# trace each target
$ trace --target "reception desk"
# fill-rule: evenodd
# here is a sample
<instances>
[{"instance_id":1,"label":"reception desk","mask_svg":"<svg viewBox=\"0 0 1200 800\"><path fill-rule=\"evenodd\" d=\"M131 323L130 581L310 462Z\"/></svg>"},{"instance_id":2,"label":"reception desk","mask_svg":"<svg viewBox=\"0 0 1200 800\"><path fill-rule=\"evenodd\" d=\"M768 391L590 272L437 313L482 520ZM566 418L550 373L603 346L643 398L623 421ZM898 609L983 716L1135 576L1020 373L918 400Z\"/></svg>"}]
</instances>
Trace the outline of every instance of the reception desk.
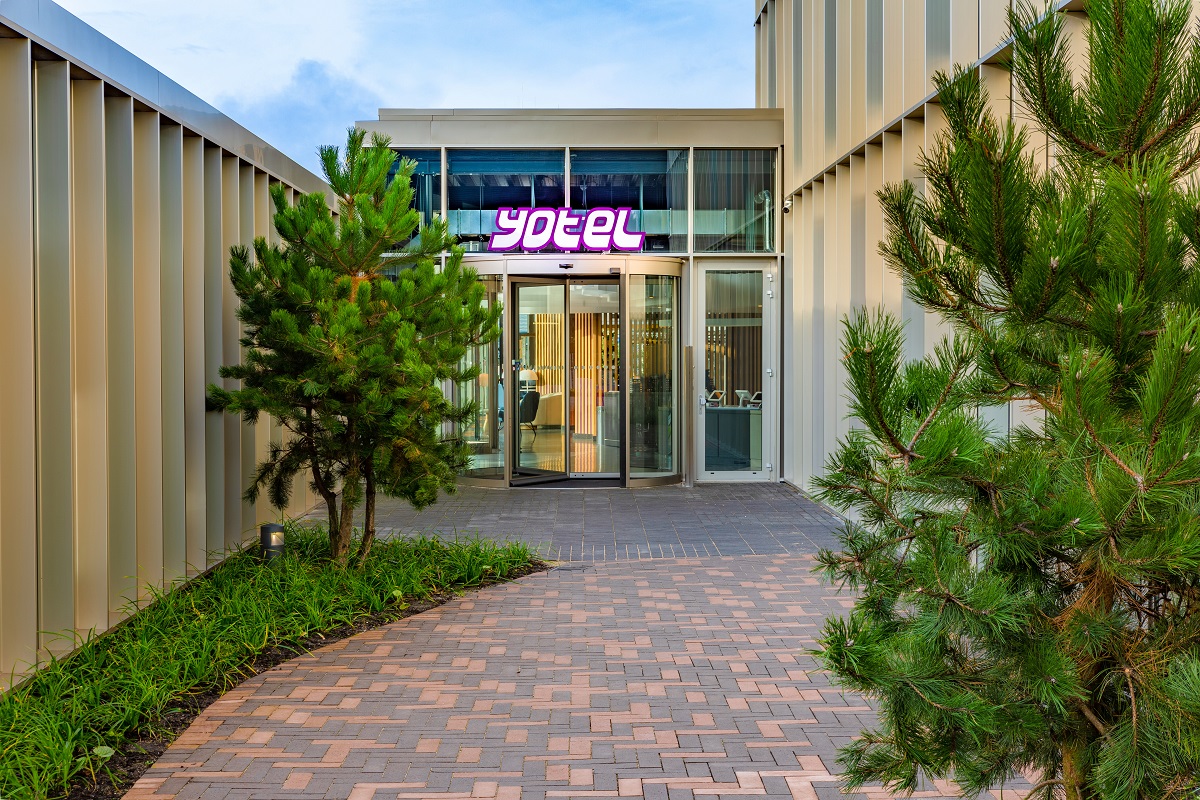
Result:
<instances>
[{"instance_id":1,"label":"reception desk","mask_svg":"<svg viewBox=\"0 0 1200 800\"><path fill-rule=\"evenodd\" d=\"M757 471L762 469L762 409L757 408L729 406L725 407L709 407L704 410L705 424L705 471Z\"/></svg>"}]
</instances>

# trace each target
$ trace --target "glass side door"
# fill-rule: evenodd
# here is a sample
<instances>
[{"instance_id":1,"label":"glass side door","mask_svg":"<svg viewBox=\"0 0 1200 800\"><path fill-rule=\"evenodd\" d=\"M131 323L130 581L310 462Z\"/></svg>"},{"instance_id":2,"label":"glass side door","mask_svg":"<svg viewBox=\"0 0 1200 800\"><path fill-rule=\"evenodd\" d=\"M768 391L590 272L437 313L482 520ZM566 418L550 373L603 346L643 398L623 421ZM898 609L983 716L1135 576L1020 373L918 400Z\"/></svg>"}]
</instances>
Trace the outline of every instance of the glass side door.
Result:
<instances>
[{"instance_id":1,"label":"glass side door","mask_svg":"<svg viewBox=\"0 0 1200 800\"><path fill-rule=\"evenodd\" d=\"M629 355L629 382L628 403L629 425L629 476L631 480L665 480L677 476L680 468L678 453L679 432L675 423L676 389L679 353L677 277L669 274L631 274L628 279Z\"/></svg>"},{"instance_id":2,"label":"glass side door","mask_svg":"<svg viewBox=\"0 0 1200 800\"><path fill-rule=\"evenodd\" d=\"M511 337L509 439L512 449L512 483L516 485L562 479L567 476L568 406L568 387L566 377L567 318L566 311L566 285L560 281L512 281L509 328Z\"/></svg>"},{"instance_id":3,"label":"glass side door","mask_svg":"<svg viewBox=\"0 0 1200 800\"><path fill-rule=\"evenodd\" d=\"M570 473L574 478L593 477L619 478L621 473L622 434L620 340L621 319L620 286L616 280L588 279L573 279L568 282L568 353Z\"/></svg>"}]
</instances>

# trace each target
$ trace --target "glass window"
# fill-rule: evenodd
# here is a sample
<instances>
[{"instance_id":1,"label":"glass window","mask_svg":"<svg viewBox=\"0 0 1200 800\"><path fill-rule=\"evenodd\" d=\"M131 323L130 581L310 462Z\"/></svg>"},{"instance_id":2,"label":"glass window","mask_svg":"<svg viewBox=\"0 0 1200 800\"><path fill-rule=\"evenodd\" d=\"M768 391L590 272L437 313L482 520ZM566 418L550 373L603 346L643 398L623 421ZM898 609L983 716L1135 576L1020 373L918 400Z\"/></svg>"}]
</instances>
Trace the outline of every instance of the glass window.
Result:
<instances>
[{"instance_id":1,"label":"glass window","mask_svg":"<svg viewBox=\"0 0 1200 800\"><path fill-rule=\"evenodd\" d=\"M479 375L471 381L456 386L459 405L473 404L472 411L462 425L461 434L471 451L470 461L463 474L471 477L501 480L504 476L504 372L501 354L503 335L491 344L470 347L462 362L463 368L478 367ZM486 286L485 304L488 308L501 304L502 280L497 276L480 276L479 280Z\"/></svg>"},{"instance_id":2,"label":"glass window","mask_svg":"<svg viewBox=\"0 0 1200 800\"><path fill-rule=\"evenodd\" d=\"M704 383L704 462L706 471L760 471L762 466L763 354L763 273L756 271L708 271L705 275Z\"/></svg>"},{"instance_id":3,"label":"glass window","mask_svg":"<svg viewBox=\"0 0 1200 800\"><path fill-rule=\"evenodd\" d=\"M775 250L775 203L773 202L776 150L720 150L698 149L694 151L695 187L695 251L754 252L771 252Z\"/></svg>"},{"instance_id":4,"label":"glass window","mask_svg":"<svg viewBox=\"0 0 1200 800\"><path fill-rule=\"evenodd\" d=\"M491 233L495 232L495 212L502 207L560 207L564 206L565 150L448 150L448 218L450 233L459 237L460 244L468 251L485 251Z\"/></svg>"},{"instance_id":5,"label":"glass window","mask_svg":"<svg viewBox=\"0 0 1200 800\"><path fill-rule=\"evenodd\" d=\"M389 186L399 169L401 159L408 159L417 163L411 178L411 186L414 193L412 206L420 215L420 226L428 225L434 215L441 215L442 193L441 164L441 154L439 149L423 149L419 150L396 150L396 158L387 177Z\"/></svg>"},{"instance_id":6,"label":"glass window","mask_svg":"<svg viewBox=\"0 0 1200 800\"><path fill-rule=\"evenodd\" d=\"M683 253L687 251L687 150L572 150L571 155L571 209L586 210L600 207L633 209L631 229L646 233L642 251Z\"/></svg>"}]
</instances>

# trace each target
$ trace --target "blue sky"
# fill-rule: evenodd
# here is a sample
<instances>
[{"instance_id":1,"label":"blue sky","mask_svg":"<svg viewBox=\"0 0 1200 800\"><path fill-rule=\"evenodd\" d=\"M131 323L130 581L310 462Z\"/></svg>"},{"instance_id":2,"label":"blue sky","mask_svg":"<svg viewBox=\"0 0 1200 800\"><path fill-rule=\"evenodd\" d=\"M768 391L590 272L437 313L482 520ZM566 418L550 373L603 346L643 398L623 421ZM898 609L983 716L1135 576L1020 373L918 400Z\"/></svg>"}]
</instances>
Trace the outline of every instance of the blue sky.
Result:
<instances>
[{"instance_id":1,"label":"blue sky","mask_svg":"<svg viewBox=\"0 0 1200 800\"><path fill-rule=\"evenodd\" d=\"M207 0L201 3L164 3L160 0L58 0L64 7L307 166L316 168L315 147L343 141L345 128L355 120L376 118L378 107L438 108L503 107L528 108L587 107L748 107L754 103L754 46L751 4L743 0Z\"/></svg>"}]
</instances>

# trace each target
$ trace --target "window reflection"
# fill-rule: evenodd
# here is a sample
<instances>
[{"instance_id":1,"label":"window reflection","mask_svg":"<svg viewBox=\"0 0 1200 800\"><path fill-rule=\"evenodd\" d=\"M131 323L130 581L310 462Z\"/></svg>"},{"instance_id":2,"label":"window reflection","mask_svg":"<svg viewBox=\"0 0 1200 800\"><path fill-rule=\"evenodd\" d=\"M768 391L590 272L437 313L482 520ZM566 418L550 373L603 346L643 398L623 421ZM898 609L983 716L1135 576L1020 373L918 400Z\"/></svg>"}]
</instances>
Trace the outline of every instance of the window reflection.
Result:
<instances>
[{"instance_id":1,"label":"window reflection","mask_svg":"<svg viewBox=\"0 0 1200 800\"><path fill-rule=\"evenodd\" d=\"M474 403L473 411L463 423L461 434L471 451L470 462L463 474L471 477L501 480L504 476L504 446L505 436L503 366L501 351L503 335L494 342L470 348L463 360L463 368L478 367L481 373L473 380L456 386L458 404ZM480 276L479 280L486 285L485 305L489 308L501 304L502 280L497 276Z\"/></svg>"},{"instance_id":2,"label":"window reflection","mask_svg":"<svg viewBox=\"0 0 1200 800\"><path fill-rule=\"evenodd\" d=\"M771 252L775 250L774 209L775 150L726 150L696 149L694 153L695 185L695 251Z\"/></svg>"},{"instance_id":3,"label":"window reflection","mask_svg":"<svg viewBox=\"0 0 1200 800\"><path fill-rule=\"evenodd\" d=\"M763 273L756 271L710 271L705 274L704 383L705 470L710 471L757 471L762 469L763 343Z\"/></svg>"},{"instance_id":4,"label":"window reflection","mask_svg":"<svg viewBox=\"0 0 1200 800\"><path fill-rule=\"evenodd\" d=\"M420 226L428 225L434 216L441 214L442 193L441 154L439 149L396 150L396 157L389 172L387 182L389 186L398 171L402 159L413 160L416 164L411 179L411 186L414 193L412 207L420 214Z\"/></svg>"},{"instance_id":5,"label":"window reflection","mask_svg":"<svg viewBox=\"0 0 1200 800\"><path fill-rule=\"evenodd\" d=\"M686 149L669 150L571 150L571 207L577 211L602 207L617 208L628 207L634 210L630 227L646 234L643 252L687 252L687 197L688 187L687 168L688 154Z\"/></svg>"},{"instance_id":6,"label":"window reflection","mask_svg":"<svg viewBox=\"0 0 1200 800\"><path fill-rule=\"evenodd\" d=\"M674 422L676 360L678 356L678 328L676 324L676 277L657 275L630 275L629 280L630 335L629 452L630 477L639 478L672 476L679 470L676 459L678 436Z\"/></svg>"},{"instance_id":7,"label":"window reflection","mask_svg":"<svg viewBox=\"0 0 1200 800\"><path fill-rule=\"evenodd\" d=\"M468 251L485 251L491 233L495 231L495 217L497 209L505 207L560 207L564 206L565 149L533 150L455 150L448 151L448 219L450 232L458 237L463 248Z\"/></svg>"}]
</instances>

